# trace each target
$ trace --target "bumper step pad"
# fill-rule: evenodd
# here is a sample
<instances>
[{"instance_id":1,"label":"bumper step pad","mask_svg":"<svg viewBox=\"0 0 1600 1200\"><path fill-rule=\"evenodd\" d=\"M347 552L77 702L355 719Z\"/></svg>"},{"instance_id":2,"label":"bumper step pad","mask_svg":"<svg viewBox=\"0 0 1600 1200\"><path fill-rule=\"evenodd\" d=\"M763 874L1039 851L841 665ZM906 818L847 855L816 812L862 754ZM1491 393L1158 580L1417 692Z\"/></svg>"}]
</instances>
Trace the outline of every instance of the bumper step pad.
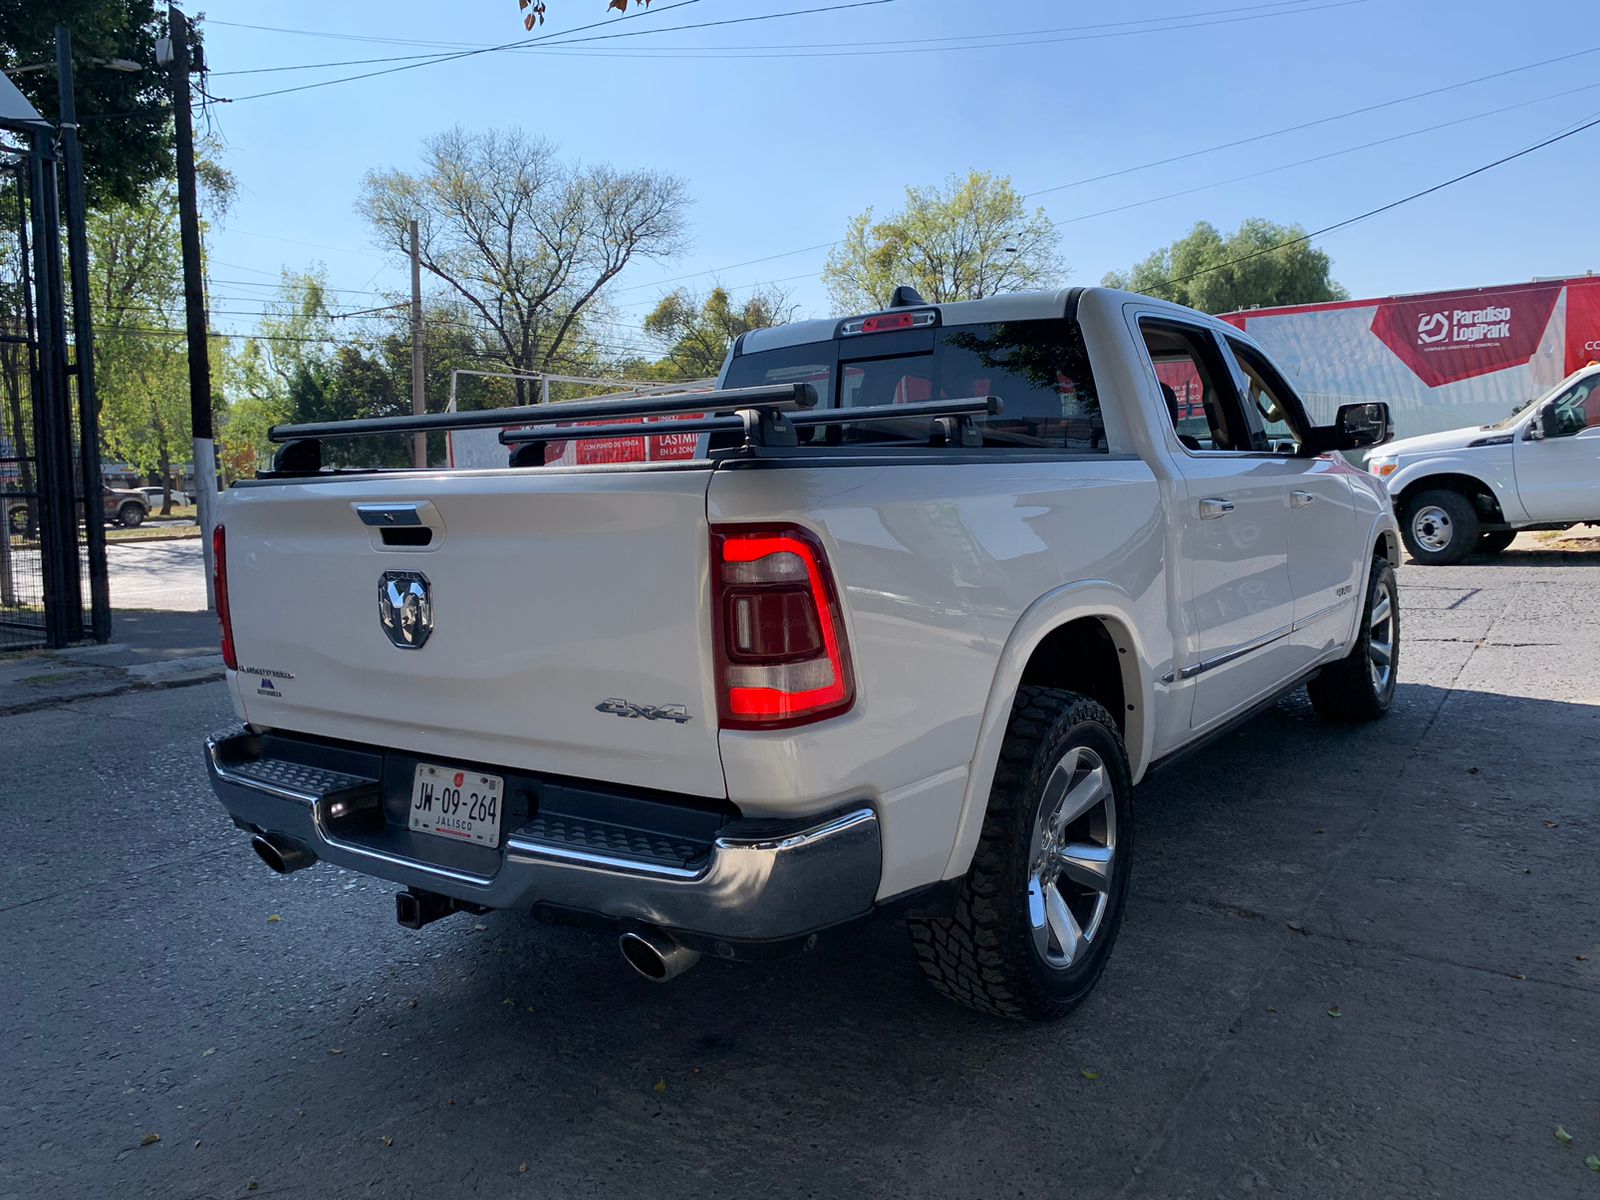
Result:
<instances>
[{"instance_id":1,"label":"bumper step pad","mask_svg":"<svg viewBox=\"0 0 1600 1200\"><path fill-rule=\"evenodd\" d=\"M647 830L556 813L539 813L518 830L515 835L519 843L546 846L556 852L585 852L603 857L690 870L705 861L711 852L711 845Z\"/></svg>"}]
</instances>

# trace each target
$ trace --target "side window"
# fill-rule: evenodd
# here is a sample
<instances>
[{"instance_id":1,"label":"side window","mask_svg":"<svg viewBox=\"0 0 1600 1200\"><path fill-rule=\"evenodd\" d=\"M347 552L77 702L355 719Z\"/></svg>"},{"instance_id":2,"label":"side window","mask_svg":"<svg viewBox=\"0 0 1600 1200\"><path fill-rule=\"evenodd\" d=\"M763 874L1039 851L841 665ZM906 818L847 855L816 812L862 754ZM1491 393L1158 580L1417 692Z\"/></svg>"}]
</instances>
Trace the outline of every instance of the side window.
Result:
<instances>
[{"instance_id":1,"label":"side window","mask_svg":"<svg viewBox=\"0 0 1600 1200\"><path fill-rule=\"evenodd\" d=\"M1245 401L1248 410L1253 410L1265 435L1265 448L1288 454L1297 454L1304 441L1307 422L1302 405L1279 374L1263 356L1246 344L1230 338L1229 345L1244 375Z\"/></svg>"},{"instance_id":2,"label":"side window","mask_svg":"<svg viewBox=\"0 0 1600 1200\"><path fill-rule=\"evenodd\" d=\"M1582 381L1557 398L1556 405L1560 436L1572 436L1588 428L1600 425L1600 377L1592 377Z\"/></svg>"},{"instance_id":3,"label":"side window","mask_svg":"<svg viewBox=\"0 0 1600 1200\"><path fill-rule=\"evenodd\" d=\"M1181 445L1192 451L1251 451L1255 449L1250 427L1241 408L1229 369L1213 336L1203 329L1155 319L1140 319L1140 330L1171 420Z\"/></svg>"}]
</instances>

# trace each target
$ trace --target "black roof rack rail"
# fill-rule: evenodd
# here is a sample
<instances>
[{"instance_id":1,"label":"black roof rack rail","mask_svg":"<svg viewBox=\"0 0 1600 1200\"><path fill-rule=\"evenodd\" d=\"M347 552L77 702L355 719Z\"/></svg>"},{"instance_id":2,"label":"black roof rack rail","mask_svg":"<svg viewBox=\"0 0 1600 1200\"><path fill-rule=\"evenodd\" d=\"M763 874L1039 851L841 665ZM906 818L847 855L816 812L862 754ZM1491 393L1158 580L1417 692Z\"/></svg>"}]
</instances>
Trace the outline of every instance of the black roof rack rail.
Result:
<instances>
[{"instance_id":1,"label":"black roof rack rail","mask_svg":"<svg viewBox=\"0 0 1600 1200\"><path fill-rule=\"evenodd\" d=\"M981 445L981 432L970 419L978 415L998 416L1004 409L1000 397L987 396L958 399L945 399L902 404L837 408L786 413L775 409L755 410L745 408L733 414L644 423L547 426L543 428L507 429L500 434L501 443L514 447L556 441L616 438L704 432L743 432L746 446L796 445L795 429L871 421L911 419L934 419L946 422L946 441L964 446Z\"/></svg>"},{"instance_id":2,"label":"black roof rack rail","mask_svg":"<svg viewBox=\"0 0 1600 1200\"><path fill-rule=\"evenodd\" d=\"M819 397L815 388L807 382L790 384L666 395L640 396L625 395L546 405L280 425L270 428L269 441L280 443L330 438L439 432L516 425L630 418L706 412L730 413L741 410L813 409Z\"/></svg>"}]
</instances>

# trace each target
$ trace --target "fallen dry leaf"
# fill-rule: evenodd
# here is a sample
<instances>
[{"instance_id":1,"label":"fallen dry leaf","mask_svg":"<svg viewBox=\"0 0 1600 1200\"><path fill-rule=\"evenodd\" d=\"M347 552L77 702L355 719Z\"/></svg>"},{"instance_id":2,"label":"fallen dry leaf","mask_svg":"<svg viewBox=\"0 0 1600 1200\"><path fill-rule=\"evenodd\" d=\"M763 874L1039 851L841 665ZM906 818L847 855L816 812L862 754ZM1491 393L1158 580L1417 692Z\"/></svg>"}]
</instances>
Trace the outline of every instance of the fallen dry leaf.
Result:
<instances>
[{"instance_id":1,"label":"fallen dry leaf","mask_svg":"<svg viewBox=\"0 0 1600 1200\"><path fill-rule=\"evenodd\" d=\"M393 1143L393 1137L386 1135L382 1137L382 1141L385 1147L392 1147Z\"/></svg>"},{"instance_id":2,"label":"fallen dry leaf","mask_svg":"<svg viewBox=\"0 0 1600 1200\"><path fill-rule=\"evenodd\" d=\"M665 1079L659 1079L654 1086L654 1090L659 1094L664 1094L667 1090L667 1085Z\"/></svg>"},{"instance_id":3,"label":"fallen dry leaf","mask_svg":"<svg viewBox=\"0 0 1600 1200\"><path fill-rule=\"evenodd\" d=\"M157 1133L146 1133L141 1137L140 1146L149 1146L160 1142L162 1137Z\"/></svg>"},{"instance_id":4,"label":"fallen dry leaf","mask_svg":"<svg viewBox=\"0 0 1600 1200\"><path fill-rule=\"evenodd\" d=\"M518 1169L519 1173L526 1174L529 1170L529 1164L525 1162L519 1164Z\"/></svg>"},{"instance_id":5,"label":"fallen dry leaf","mask_svg":"<svg viewBox=\"0 0 1600 1200\"><path fill-rule=\"evenodd\" d=\"M1328 1016L1335 1019L1342 1018L1343 1014L1341 1009L1337 1006L1327 1009Z\"/></svg>"},{"instance_id":6,"label":"fallen dry leaf","mask_svg":"<svg viewBox=\"0 0 1600 1200\"><path fill-rule=\"evenodd\" d=\"M1088 1068L1080 1068L1080 1076L1086 1080L1096 1080L1100 1077L1098 1072Z\"/></svg>"},{"instance_id":7,"label":"fallen dry leaf","mask_svg":"<svg viewBox=\"0 0 1600 1200\"><path fill-rule=\"evenodd\" d=\"M266 919L268 923L278 923L282 920L281 915L277 914L271 914Z\"/></svg>"},{"instance_id":8,"label":"fallen dry leaf","mask_svg":"<svg viewBox=\"0 0 1600 1200\"><path fill-rule=\"evenodd\" d=\"M217 1050L214 1048L209 1048L202 1052L202 1057L208 1057L214 1055Z\"/></svg>"},{"instance_id":9,"label":"fallen dry leaf","mask_svg":"<svg viewBox=\"0 0 1600 1200\"><path fill-rule=\"evenodd\" d=\"M1585 1160L1585 1164L1592 1170L1596 1172L1600 1172L1600 1158L1591 1153Z\"/></svg>"},{"instance_id":10,"label":"fallen dry leaf","mask_svg":"<svg viewBox=\"0 0 1600 1200\"><path fill-rule=\"evenodd\" d=\"M1570 1144L1573 1140L1572 1135L1565 1130L1562 1126L1558 1124L1555 1130L1554 1135L1557 1141L1564 1145Z\"/></svg>"},{"instance_id":11,"label":"fallen dry leaf","mask_svg":"<svg viewBox=\"0 0 1600 1200\"><path fill-rule=\"evenodd\" d=\"M331 1056L337 1056L342 1055L343 1052L341 1048L330 1048L327 1053Z\"/></svg>"}]
</instances>

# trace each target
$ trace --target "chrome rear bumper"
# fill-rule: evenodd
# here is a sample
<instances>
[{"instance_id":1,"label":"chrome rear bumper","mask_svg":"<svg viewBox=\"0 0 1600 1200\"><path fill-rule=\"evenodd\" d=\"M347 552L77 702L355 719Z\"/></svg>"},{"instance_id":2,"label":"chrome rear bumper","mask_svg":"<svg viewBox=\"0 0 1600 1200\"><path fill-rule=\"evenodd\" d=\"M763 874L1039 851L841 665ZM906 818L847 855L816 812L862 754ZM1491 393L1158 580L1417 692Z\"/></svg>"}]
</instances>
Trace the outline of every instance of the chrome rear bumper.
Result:
<instances>
[{"instance_id":1,"label":"chrome rear bumper","mask_svg":"<svg viewBox=\"0 0 1600 1200\"><path fill-rule=\"evenodd\" d=\"M580 819L507 818L499 850L476 846L473 861L436 861L431 838L404 831L406 802L385 791L381 766L386 751L305 741L302 755L293 739L274 735L269 749L262 736L240 729L207 738L207 760L214 791L238 825L298 842L320 859L352 870L489 908L529 911L544 906L639 922L702 937L754 942L793 938L867 914L873 906L882 870L879 827L875 811L863 804L801 822L732 820L698 846L663 830L658 840L675 844L681 863L629 851L658 837L650 831L629 830L629 837L603 837ZM436 847L439 855L460 852L449 844ZM492 772L493 765L461 764Z\"/></svg>"}]
</instances>

